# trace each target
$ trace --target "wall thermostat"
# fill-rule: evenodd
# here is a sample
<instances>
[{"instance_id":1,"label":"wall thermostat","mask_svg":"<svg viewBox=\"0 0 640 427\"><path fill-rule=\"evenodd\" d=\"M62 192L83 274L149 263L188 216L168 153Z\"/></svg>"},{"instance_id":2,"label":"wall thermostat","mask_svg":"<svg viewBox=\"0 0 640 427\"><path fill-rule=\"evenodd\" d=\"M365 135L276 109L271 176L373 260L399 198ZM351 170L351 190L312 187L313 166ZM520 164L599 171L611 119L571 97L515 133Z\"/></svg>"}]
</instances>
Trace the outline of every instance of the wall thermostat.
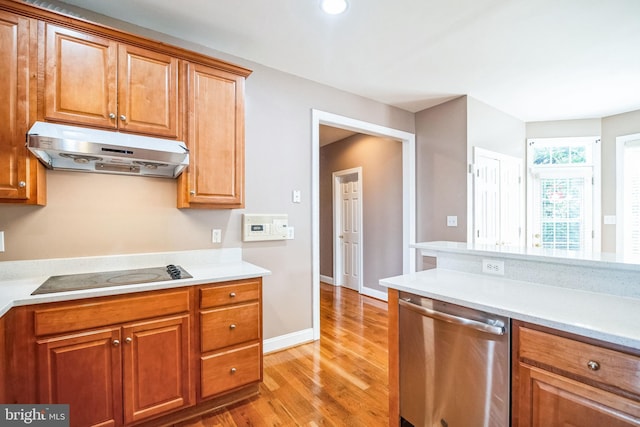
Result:
<instances>
[{"instance_id":1,"label":"wall thermostat","mask_svg":"<svg viewBox=\"0 0 640 427\"><path fill-rule=\"evenodd\" d=\"M288 235L288 214L243 214L243 229L242 238L244 242L253 241L287 240Z\"/></svg>"}]
</instances>

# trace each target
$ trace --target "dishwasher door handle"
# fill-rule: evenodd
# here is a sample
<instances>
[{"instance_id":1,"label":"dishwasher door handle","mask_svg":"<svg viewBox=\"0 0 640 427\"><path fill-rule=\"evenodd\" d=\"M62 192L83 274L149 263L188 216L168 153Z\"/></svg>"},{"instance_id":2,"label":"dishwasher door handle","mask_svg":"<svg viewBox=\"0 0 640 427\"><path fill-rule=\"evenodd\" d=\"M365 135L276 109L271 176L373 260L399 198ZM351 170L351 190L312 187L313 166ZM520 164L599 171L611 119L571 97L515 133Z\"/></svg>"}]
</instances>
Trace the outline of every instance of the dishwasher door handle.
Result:
<instances>
[{"instance_id":1,"label":"dishwasher door handle","mask_svg":"<svg viewBox=\"0 0 640 427\"><path fill-rule=\"evenodd\" d=\"M415 304L407 301L403 299L399 299L399 305L423 315L431 318L444 321L452 324L464 326L483 332L489 333L495 335L504 335L506 330L502 321L497 321L498 324L493 325L470 319L438 311Z\"/></svg>"}]
</instances>

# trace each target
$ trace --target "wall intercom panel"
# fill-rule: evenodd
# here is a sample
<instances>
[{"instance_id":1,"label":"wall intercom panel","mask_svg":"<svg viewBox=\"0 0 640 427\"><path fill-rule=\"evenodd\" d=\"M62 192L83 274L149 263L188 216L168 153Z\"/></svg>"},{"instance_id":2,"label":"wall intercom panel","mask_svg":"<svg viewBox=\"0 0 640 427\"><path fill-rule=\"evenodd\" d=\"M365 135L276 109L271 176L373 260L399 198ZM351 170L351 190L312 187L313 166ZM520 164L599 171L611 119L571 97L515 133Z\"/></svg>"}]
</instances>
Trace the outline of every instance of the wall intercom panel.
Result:
<instances>
[{"instance_id":1,"label":"wall intercom panel","mask_svg":"<svg viewBox=\"0 0 640 427\"><path fill-rule=\"evenodd\" d=\"M243 214L243 223L242 238L244 242L255 241L287 240L288 235L288 214Z\"/></svg>"}]
</instances>

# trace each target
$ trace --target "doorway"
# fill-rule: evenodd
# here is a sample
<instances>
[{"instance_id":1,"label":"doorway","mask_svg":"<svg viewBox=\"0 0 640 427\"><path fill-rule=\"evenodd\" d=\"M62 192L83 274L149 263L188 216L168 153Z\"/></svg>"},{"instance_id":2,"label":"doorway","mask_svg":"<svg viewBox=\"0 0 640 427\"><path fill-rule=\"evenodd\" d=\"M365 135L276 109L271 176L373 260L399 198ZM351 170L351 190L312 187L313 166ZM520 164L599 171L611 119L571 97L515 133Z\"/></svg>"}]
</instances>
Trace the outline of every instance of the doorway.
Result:
<instances>
[{"instance_id":1,"label":"doorway","mask_svg":"<svg viewBox=\"0 0 640 427\"><path fill-rule=\"evenodd\" d=\"M334 201L333 205L334 229L333 234L334 252L334 284L338 286L344 286L362 294L363 282L363 229L362 225L363 221L362 198L364 192L362 188L362 167L333 172L333 195Z\"/></svg>"},{"instance_id":2,"label":"doorway","mask_svg":"<svg viewBox=\"0 0 640 427\"><path fill-rule=\"evenodd\" d=\"M318 110L312 109L312 116L312 231L312 319L313 339L317 341L320 337L320 202L319 188L320 124L370 135L379 136L393 139L402 142L402 246L403 274L414 272L416 263L416 249L411 247L415 242L416 229L415 218L415 135L410 133Z\"/></svg>"}]
</instances>

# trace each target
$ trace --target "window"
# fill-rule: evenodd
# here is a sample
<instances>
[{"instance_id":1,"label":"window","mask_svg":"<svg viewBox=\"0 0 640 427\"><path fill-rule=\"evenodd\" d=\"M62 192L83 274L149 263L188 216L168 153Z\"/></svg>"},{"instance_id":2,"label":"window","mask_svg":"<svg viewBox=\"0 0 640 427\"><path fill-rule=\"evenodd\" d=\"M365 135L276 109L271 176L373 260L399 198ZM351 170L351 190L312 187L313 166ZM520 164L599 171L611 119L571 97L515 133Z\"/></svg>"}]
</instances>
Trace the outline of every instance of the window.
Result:
<instances>
[{"instance_id":1,"label":"window","mask_svg":"<svg viewBox=\"0 0 640 427\"><path fill-rule=\"evenodd\" d=\"M622 253L625 259L634 260L640 260L640 167L640 133L617 138L617 221L617 252Z\"/></svg>"},{"instance_id":2,"label":"window","mask_svg":"<svg viewBox=\"0 0 640 427\"><path fill-rule=\"evenodd\" d=\"M591 251L594 247L599 248L599 178L599 138L557 138L528 140L528 158L529 174L528 187L529 199L528 222L530 232L528 241L531 246L551 249Z\"/></svg>"}]
</instances>

